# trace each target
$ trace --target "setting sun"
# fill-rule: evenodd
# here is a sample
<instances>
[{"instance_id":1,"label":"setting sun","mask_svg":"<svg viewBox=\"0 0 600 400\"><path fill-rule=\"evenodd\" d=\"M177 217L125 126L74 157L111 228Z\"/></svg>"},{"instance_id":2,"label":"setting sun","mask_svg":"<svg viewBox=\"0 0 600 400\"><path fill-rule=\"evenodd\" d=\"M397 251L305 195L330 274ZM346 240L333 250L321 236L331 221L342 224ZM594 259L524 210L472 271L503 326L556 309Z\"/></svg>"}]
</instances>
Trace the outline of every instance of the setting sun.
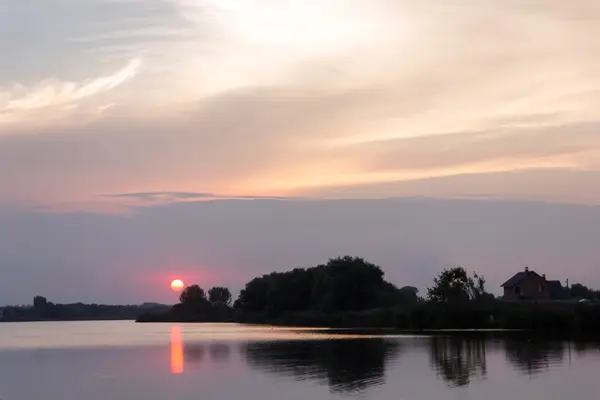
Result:
<instances>
[{"instance_id":1,"label":"setting sun","mask_svg":"<svg viewBox=\"0 0 600 400\"><path fill-rule=\"evenodd\" d=\"M184 284L182 280L176 279L171 282L170 286L172 290L177 292L181 291L184 287Z\"/></svg>"}]
</instances>

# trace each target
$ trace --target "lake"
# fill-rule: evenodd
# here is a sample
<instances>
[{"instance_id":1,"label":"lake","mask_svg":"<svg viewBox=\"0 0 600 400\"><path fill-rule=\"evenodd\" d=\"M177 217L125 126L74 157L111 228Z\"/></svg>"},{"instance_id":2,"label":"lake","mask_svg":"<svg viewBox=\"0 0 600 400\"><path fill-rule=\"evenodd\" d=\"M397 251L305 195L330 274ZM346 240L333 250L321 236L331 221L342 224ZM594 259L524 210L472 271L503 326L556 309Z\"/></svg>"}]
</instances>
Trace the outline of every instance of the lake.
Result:
<instances>
[{"instance_id":1,"label":"lake","mask_svg":"<svg viewBox=\"0 0 600 400\"><path fill-rule=\"evenodd\" d=\"M522 334L491 335L487 334L414 336L408 335L365 336L320 330L248 326L232 324L138 324L128 321L92 322L0 323L0 399L5 400L144 400L199 399L204 400L329 399L418 400L446 399L501 400L513 398L560 400L572 398L594 398L600 391L600 345L591 343L575 343L563 341L532 341Z\"/></svg>"}]
</instances>

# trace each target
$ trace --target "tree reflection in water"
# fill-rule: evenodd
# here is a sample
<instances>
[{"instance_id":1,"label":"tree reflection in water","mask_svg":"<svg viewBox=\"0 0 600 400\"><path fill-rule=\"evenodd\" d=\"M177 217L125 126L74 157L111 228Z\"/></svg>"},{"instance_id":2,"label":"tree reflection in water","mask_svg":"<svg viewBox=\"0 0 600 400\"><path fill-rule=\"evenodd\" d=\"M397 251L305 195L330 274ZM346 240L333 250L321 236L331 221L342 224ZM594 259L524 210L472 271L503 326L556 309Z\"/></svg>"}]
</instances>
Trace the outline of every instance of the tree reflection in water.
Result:
<instances>
[{"instance_id":1,"label":"tree reflection in water","mask_svg":"<svg viewBox=\"0 0 600 400\"><path fill-rule=\"evenodd\" d=\"M385 380L384 371L387 363L391 357L397 356L400 346L397 341L382 339L341 339L333 340L274 342L248 343L244 346L242 352L247 362L250 367L271 373L293 377L302 380L308 379L318 381L329 386L332 391L339 392L362 391L374 386L382 384Z\"/></svg>"},{"instance_id":2,"label":"tree reflection in water","mask_svg":"<svg viewBox=\"0 0 600 400\"><path fill-rule=\"evenodd\" d=\"M230 360L230 348L227 344L221 343L211 343L209 346L209 351L210 357L213 362L224 362Z\"/></svg>"},{"instance_id":3,"label":"tree reflection in water","mask_svg":"<svg viewBox=\"0 0 600 400\"><path fill-rule=\"evenodd\" d=\"M473 377L485 378L487 374L486 359L486 343L484 338L452 336L448 337L432 337L430 341L430 349L431 363L439 375L452 386L465 386L469 385Z\"/></svg>"},{"instance_id":4,"label":"tree reflection in water","mask_svg":"<svg viewBox=\"0 0 600 400\"><path fill-rule=\"evenodd\" d=\"M185 361L192 363L200 363L204 360L206 351L206 344L200 343L185 343L184 346Z\"/></svg>"},{"instance_id":5,"label":"tree reflection in water","mask_svg":"<svg viewBox=\"0 0 600 400\"><path fill-rule=\"evenodd\" d=\"M506 355L507 359L519 370L527 373L531 375L547 370L554 366L562 364L564 358L565 346L563 342L559 341L552 341L538 340L526 338L507 338L504 342Z\"/></svg>"},{"instance_id":6,"label":"tree reflection in water","mask_svg":"<svg viewBox=\"0 0 600 400\"><path fill-rule=\"evenodd\" d=\"M183 353L185 356L185 363L196 364L201 364L206 358L206 353L210 357L210 361L214 363L219 363L229 361L231 352L230 345L223 343L216 342L214 343L186 343L182 344L183 348Z\"/></svg>"}]
</instances>

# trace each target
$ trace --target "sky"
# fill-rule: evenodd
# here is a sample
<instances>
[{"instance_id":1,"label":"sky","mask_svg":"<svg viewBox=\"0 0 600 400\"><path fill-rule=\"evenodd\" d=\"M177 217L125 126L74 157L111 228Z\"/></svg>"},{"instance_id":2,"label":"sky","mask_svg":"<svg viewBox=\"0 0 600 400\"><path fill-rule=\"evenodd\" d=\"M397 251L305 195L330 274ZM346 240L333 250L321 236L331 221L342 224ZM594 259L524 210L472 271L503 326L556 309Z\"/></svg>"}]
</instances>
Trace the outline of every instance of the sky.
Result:
<instances>
[{"instance_id":1,"label":"sky","mask_svg":"<svg viewBox=\"0 0 600 400\"><path fill-rule=\"evenodd\" d=\"M600 287L595 238L600 237L600 74L600 3L592 0L342 0L0 0L0 115L0 304L27 304L36 293L55 301L120 302L176 301L167 283L175 278L204 286L225 285L237 292L252 276L314 265L343 254L359 255L381 266L392 283L426 288L439 271L458 264L487 276L490 290L499 293L501 283L526 265L553 278Z\"/></svg>"}]
</instances>

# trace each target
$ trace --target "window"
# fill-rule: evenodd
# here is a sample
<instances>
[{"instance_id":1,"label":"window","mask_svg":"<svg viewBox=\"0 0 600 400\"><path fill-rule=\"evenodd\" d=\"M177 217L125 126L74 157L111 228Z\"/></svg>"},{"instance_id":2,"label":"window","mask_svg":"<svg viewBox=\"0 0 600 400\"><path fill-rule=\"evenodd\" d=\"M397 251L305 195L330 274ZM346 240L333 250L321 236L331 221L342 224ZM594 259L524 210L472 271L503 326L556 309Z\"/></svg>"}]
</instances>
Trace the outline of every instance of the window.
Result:
<instances>
[{"instance_id":1,"label":"window","mask_svg":"<svg viewBox=\"0 0 600 400\"><path fill-rule=\"evenodd\" d=\"M539 292L542 293L544 292L544 286L545 285L541 284L539 286Z\"/></svg>"},{"instance_id":2,"label":"window","mask_svg":"<svg viewBox=\"0 0 600 400\"><path fill-rule=\"evenodd\" d=\"M516 295L520 295L521 294L521 290L520 286L516 286L515 289L515 293Z\"/></svg>"}]
</instances>

